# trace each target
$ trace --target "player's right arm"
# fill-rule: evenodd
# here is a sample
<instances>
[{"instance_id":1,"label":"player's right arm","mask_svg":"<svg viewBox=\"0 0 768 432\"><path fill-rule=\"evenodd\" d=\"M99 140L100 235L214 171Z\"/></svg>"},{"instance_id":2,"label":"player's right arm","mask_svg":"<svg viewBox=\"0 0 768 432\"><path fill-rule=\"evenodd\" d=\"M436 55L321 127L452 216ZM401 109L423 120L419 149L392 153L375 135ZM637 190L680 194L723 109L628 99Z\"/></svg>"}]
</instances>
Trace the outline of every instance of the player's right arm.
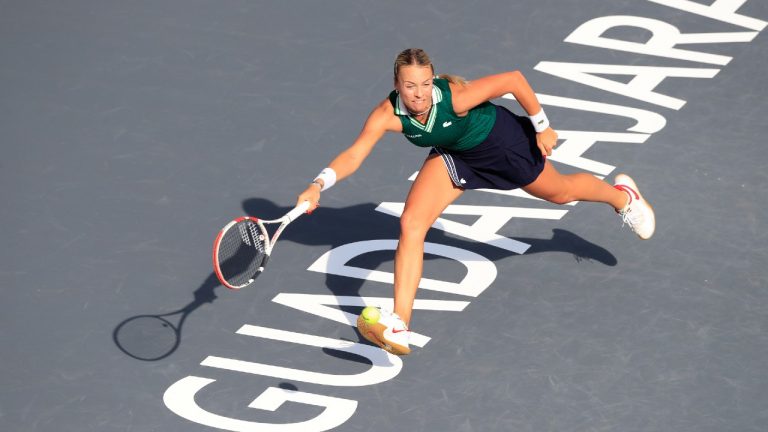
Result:
<instances>
[{"instance_id":1,"label":"player's right arm","mask_svg":"<svg viewBox=\"0 0 768 432\"><path fill-rule=\"evenodd\" d=\"M384 100L374 108L365 123L359 135L353 144L336 156L329 165L336 173L337 177L337 181L346 178L357 170L370 153L375 145L381 138L385 132L392 131L400 131L402 126L398 118L394 115L394 111L388 100Z\"/></svg>"},{"instance_id":2,"label":"player's right arm","mask_svg":"<svg viewBox=\"0 0 768 432\"><path fill-rule=\"evenodd\" d=\"M389 100L385 99L373 109L357 138L350 146L336 156L328 166L335 171L337 182L348 177L358 169L384 134L389 131L396 132L402 131L402 125L397 117ZM320 184L312 183L298 197L297 204L306 200L311 202L309 212L313 211L319 202L322 180L318 180Z\"/></svg>"}]
</instances>

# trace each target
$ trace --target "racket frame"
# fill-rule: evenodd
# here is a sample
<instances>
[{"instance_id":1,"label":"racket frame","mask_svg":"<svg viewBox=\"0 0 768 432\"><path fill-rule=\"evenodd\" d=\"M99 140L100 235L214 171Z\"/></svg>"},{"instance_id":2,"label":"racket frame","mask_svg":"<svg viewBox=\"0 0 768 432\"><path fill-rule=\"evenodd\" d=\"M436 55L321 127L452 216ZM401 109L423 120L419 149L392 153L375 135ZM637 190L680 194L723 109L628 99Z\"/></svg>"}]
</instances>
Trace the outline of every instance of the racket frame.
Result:
<instances>
[{"instance_id":1,"label":"racket frame","mask_svg":"<svg viewBox=\"0 0 768 432\"><path fill-rule=\"evenodd\" d=\"M277 219L268 220L264 220L251 216L241 216L231 221L220 230L214 242L212 255L214 272L217 278L221 284L230 289L237 290L241 289L253 283L257 276L262 273L269 259L275 244L280 235L287 226L289 224L308 210L310 203L305 200L283 216ZM248 220L255 223L263 237L264 247L264 256L255 273L245 284L235 286L226 281L221 271L219 264L219 248L221 240L227 232L241 222ZM272 236L270 236L264 224L275 224L281 223Z\"/></svg>"}]
</instances>

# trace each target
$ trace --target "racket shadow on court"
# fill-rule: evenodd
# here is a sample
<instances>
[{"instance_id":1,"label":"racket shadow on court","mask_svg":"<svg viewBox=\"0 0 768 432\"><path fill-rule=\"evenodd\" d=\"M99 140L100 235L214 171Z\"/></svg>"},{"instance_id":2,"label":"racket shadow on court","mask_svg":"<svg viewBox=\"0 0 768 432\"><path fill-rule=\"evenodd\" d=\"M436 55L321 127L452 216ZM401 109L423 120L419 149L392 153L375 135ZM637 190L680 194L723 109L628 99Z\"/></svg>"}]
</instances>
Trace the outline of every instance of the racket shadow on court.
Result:
<instances>
[{"instance_id":1,"label":"racket shadow on court","mask_svg":"<svg viewBox=\"0 0 768 432\"><path fill-rule=\"evenodd\" d=\"M378 239L397 239L399 235L399 218L375 211L376 205L371 203L337 208L321 207L312 214L303 216L299 222L292 225L282 236L282 242L292 242L308 246L320 246L325 251L351 242ZM515 236L515 239L531 245L525 255L541 253L564 253L572 255L577 262L599 263L608 266L614 266L618 263L616 257L604 248L566 230L554 228L550 238L529 238ZM426 240L478 252L492 261L497 261L518 255L512 252L449 235L440 230L431 229ZM327 274L325 283L328 290L335 296L361 296L360 291L365 281L360 279ZM279 207L269 201L261 199L250 199L243 202L243 209L248 214L280 215L290 209L286 207ZM354 265L366 268L373 269L392 264L394 260L394 251L387 251L383 253L373 253L356 258ZM361 358L337 350L323 349L328 355L357 362L364 362ZM361 308L343 306L339 308L353 314L359 314ZM424 255L425 263L439 257ZM358 343L369 344L364 338L358 334ZM387 297L393 295L390 291L381 296Z\"/></svg>"},{"instance_id":2,"label":"racket shadow on court","mask_svg":"<svg viewBox=\"0 0 768 432\"><path fill-rule=\"evenodd\" d=\"M159 314L141 314L126 319L117 325L113 332L113 340L115 344L123 353L135 359L145 361L158 361L166 358L175 352L180 344L183 325L188 316L202 305L214 302L217 297L214 291L220 284L212 272L194 293L194 299L186 305L173 311Z\"/></svg>"}]
</instances>

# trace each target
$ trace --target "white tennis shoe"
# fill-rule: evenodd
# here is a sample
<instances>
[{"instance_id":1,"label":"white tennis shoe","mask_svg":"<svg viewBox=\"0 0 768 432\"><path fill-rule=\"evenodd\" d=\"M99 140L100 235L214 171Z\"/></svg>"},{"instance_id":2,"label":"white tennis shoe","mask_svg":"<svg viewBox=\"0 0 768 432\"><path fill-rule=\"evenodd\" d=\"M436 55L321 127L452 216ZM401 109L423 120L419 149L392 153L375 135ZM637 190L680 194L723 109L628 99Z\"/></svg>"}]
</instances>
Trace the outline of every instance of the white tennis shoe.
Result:
<instances>
[{"instance_id":1,"label":"white tennis shoe","mask_svg":"<svg viewBox=\"0 0 768 432\"><path fill-rule=\"evenodd\" d=\"M406 355L410 353L409 343L410 331L406 325L399 316L395 313L384 310L380 310L380 317L377 323L369 324L363 319L362 315L358 317L357 324L358 329L363 337L376 345L389 352L396 355Z\"/></svg>"},{"instance_id":2,"label":"white tennis shoe","mask_svg":"<svg viewBox=\"0 0 768 432\"><path fill-rule=\"evenodd\" d=\"M652 208L640 193L634 181L627 174L618 174L615 179L614 187L626 193L629 197L629 201L625 207L616 212L621 216L623 223L629 225L632 230L640 238L644 240L650 239L655 230L655 216Z\"/></svg>"}]
</instances>

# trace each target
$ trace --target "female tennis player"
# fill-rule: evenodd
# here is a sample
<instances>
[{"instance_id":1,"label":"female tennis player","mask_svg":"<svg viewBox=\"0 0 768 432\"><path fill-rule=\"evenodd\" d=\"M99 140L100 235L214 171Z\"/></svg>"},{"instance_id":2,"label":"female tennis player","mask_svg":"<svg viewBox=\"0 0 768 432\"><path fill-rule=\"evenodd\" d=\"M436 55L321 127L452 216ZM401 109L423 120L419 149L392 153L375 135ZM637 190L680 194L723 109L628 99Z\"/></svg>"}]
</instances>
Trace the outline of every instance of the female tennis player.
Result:
<instances>
[{"instance_id":1,"label":"female tennis player","mask_svg":"<svg viewBox=\"0 0 768 432\"><path fill-rule=\"evenodd\" d=\"M467 189L489 188L507 190L521 188L530 195L558 204L576 201L589 201L609 204L641 239L651 238L655 228L654 212L629 176L620 174L615 177L615 185L611 185L588 173L560 174L546 158L557 144L557 134L552 128L533 90L519 71L491 75L469 82L452 75L435 75L430 58L422 49L406 49L397 56L394 67L394 91L373 109L357 139L331 162L298 197L298 202L310 201L310 212L318 206L321 193L356 171L385 132L400 132L414 145L431 149L407 197L401 218L399 242L395 253L394 312L381 312L380 325L361 329L363 337L395 354L409 354L409 325L418 284L422 274L424 243L427 231L443 211ZM528 116L519 116L489 101L508 93L512 93Z\"/></svg>"}]
</instances>

